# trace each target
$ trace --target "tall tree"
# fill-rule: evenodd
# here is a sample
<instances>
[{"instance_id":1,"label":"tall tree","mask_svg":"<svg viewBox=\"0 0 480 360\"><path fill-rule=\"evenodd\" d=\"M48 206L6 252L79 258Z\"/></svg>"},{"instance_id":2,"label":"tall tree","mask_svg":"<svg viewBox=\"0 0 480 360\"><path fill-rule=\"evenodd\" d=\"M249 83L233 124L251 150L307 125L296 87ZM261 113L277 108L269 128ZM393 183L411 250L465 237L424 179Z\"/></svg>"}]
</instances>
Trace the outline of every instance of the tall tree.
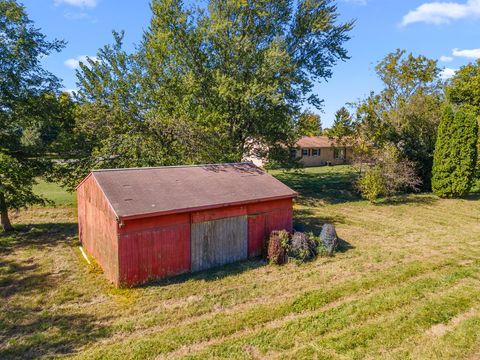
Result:
<instances>
[{"instance_id":1,"label":"tall tree","mask_svg":"<svg viewBox=\"0 0 480 360\"><path fill-rule=\"evenodd\" d=\"M245 1L225 0L209 0L208 11L192 11L184 8L181 0L154 0L152 4L153 18L143 44L147 60L146 67L152 78L161 80L162 93L172 93L173 104L179 104L189 116L199 119L207 132L214 128L216 142L210 148L220 148L217 156L219 161L239 161L257 141L271 148L293 141L293 119L305 101L319 107L321 101L312 91L315 81L330 78L335 61L347 59L347 52L343 47L353 23L337 24L337 8L331 0L303 0L296 2L289 0L249 0Z\"/></svg>"},{"instance_id":2,"label":"tall tree","mask_svg":"<svg viewBox=\"0 0 480 360\"><path fill-rule=\"evenodd\" d=\"M23 6L12 0L5 0L0 2L0 138L0 206L1 222L4 232L13 230L8 215L8 210L38 203L44 203L43 199L33 193L32 188L35 183L35 177L42 174L51 167L52 160L48 155L57 144L59 136L65 123L57 115L62 102L58 96L59 80L52 74L42 67L41 58L63 49L64 43L58 40L50 41L36 28L28 17Z\"/></svg>"},{"instance_id":3,"label":"tall tree","mask_svg":"<svg viewBox=\"0 0 480 360\"><path fill-rule=\"evenodd\" d=\"M456 71L454 76L450 80L446 89L446 94L448 99L452 104L461 105L467 104L473 106L478 114L480 114L480 59L473 63L467 64Z\"/></svg>"},{"instance_id":4,"label":"tall tree","mask_svg":"<svg viewBox=\"0 0 480 360\"><path fill-rule=\"evenodd\" d=\"M91 157L102 161L102 166L159 165L183 163L238 161L260 144L272 154L284 154L285 145L295 141L294 120L306 102L320 107L322 101L312 93L314 83L332 77L332 67L336 62L349 58L342 44L348 40L353 23L339 23L337 9L332 0L275 1L271 0L209 0L204 9L186 8L181 0L153 0L151 6L153 14L150 26L135 54L127 54L121 48L121 36L116 36L116 44L102 49L98 55L99 61L84 64L79 74L79 108L83 112L78 122L88 138L102 135L102 144L92 140Z\"/></svg>"},{"instance_id":5,"label":"tall tree","mask_svg":"<svg viewBox=\"0 0 480 360\"><path fill-rule=\"evenodd\" d=\"M447 107L444 111L440 125L436 144L433 170L432 187L434 192L438 195L444 197L460 197L466 195L469 191L471 187L475 169L477 135L478 131L477 121L472 107L465 107L465 106L454 112L451 107Z\"/></svg>"},{"instance_id":6,"label":"tall tree","mask_svg":"<svg viewBox=\"0 0 480 360\"><path fill-rule=\"evenodd\" d=\"M322 124L320 115L316 114L311 111L304 111L298 118L296 125L298 135L303 136L318 136L322 134Z\"/></svg>"},{"instance_id":7,"label":"tall tree","mask_svg":"<svg viewBox=\"0 0 480 360\"><path fill-rule=\"evenodd\" d=\"M355 124L352 116L348 110L345 105L335 112L335 118L332 127L329 129L328 134L329 137L335 139L336 143L346 146L350 141L350 144L355 133Z\"/></svg>"},{"instance_id":8,"label":"tall tree","mask_svg":"<svg viewBox=\"0 0 480 360\"><path fill-rule=\"evenodd\" d=\"M457 105L469 105L473 106L479 124L480 126L480 60L478 60L474 63L468 64L460 68L450 80L446 87L446 95L450 103ZM477 142L477 173L480 177L480 135Z\"/></svg>"},{"instance_id":9,"label":"tall tree","mask_svg":"<svg viewBox=\"0 0 480 360\"><path fill-rule=\"evenodd\" d=\"M437 128L440 120L440 110L443 99L441 89L442 84L439 78L439 71L436 61L422 56L414 56L401 50L387 55L376 67L377 74L384 84L383 90L377 94L372 93L367 99L360 104L357 110L360 135L377 149L392 143L400 151L400 157L415 164L416 170L422 181L424 191L431 188L431 173Z\"/></svg>"}]
</instances>

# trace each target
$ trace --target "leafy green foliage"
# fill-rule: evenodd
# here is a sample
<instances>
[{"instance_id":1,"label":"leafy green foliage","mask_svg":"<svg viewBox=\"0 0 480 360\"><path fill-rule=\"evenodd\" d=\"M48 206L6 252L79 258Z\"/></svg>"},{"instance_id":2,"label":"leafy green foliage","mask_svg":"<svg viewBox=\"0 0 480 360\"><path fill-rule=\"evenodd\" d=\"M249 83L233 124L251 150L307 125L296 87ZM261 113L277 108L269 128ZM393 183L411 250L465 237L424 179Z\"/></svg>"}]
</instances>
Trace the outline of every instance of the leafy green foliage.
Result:
<instances>
[{"instance_id":1,"label":"leafy green foliage","mask_svg":"<svg viewBox=\"0 0 480 360\"><path fill-rule=\"evenodd\" d=\"M1 153L0 154L0 191L4 196L9 208L14 209L37 204L44 205L45 201L43 198L33 193L32 188L36 183L35 176L35 170L27 164L23 163L11 156Z\"/></svg>"},{"instance_id":2,"label":"leafy green foliage","mask_svg":"<svg viewBox=\"0 0 480 360\"><path fill-rule=\"evenodd\" d=\"M420 189L421 181L416 173L414 164L410 161L401 158L400 152L394 145L386 145L382 148L373 152L369 163L375 165L368 165L366 170L357 182L357 187L363 197L372 202L382 196L390 197L404 191L416 191Z\"/></svg>"},{"instance_id":3,"label":"leafy green foliage","mask_svg":"<svg viewBox=\"0 0 480 360\"><path fill-rule=\"evenodd\" d=\"M251 1L209 0L206 5L207 9L187 8L180 0L154 0L151 5L153 14L149 29L145 32L142 42L132 55L122 49L122 33L114 33L115 43L98 51L97 60L82 64L78 75L79 81L77 127L85 152L68 165L78 170L63 172L77 179L65 181L71 185L78 180L77 176L94 167L142 166L239 161L260 145L268 150L268 161L281 161L289 158L289 152L283 149L294 144L296 136L294 119L298 117L304 103L319 107L322 101L312 92L314 83L331 77L334 63L349 58L343 46L353 23L338 23L337 9L332 1L275 1L271 0Z\"/></svg>"},{"instance_id":4,"label":"leafy green foliage","mask_svg":"<svg viewBox=\"0 0 480 360\"><path fill-rule=\"evenodd\" d=\"M475 161L477 157L476 147L478 127L475 113L473 108L464 106L455 111L450 107L446 107L443 114L438 133L435 152L432 183L433 191L438 195L444 197L460 197L465 196L469 191L473 182L475 167Z\"/></svg>"},{"instance_id":5,"label":"leafy green foliage","mask_svg":"<svg viewBox=\"0 0 480 360\"><path fill-rule=\"evenodd\" d=\"M8 218L8 210L38 203L43 203L42 199L34 194L32 190L36 177L45 173L51 169L55 154L63 149L65 134L72 126L73 122L70 116L71 102L68 94L58 95L60 83L56 77L42 67L41 58L62 49L64 44L61 40L47 41L44 35L36 28L28 17L23 7L13 0L0 1L0 76L1 80L0 93L0 167L1 171L0 182L0 211L4 230L13 230Z\"/></svg>"},{"instance_id":6,"label":"leafy green foliage","mask_svg":"<svg viewBox=\"0 0 480 360\"><path fill-rule=\"evenodd\" d=\"M355 133L355 124L353 118L349 112L346 107L341 107L335 114L335 118L332 127L328 131L328 136L335 139L338 144L346 145L352 138Z\"/></svg>"},{"instance_id":7,"label":"leafy green foliage","mask_svg":"<svg viewBox=\"0 0 480 360\"><path fill-rule=\"evenodd\" d=\"M450 103L458 105L472 105L476 114L480 115L480 60L477 60L477 62L466 65L457 70L454 76L450 81L446 88L446 95ZM477 175L480 178L480 158L478 154L480 154L480 135L477 142ZM480 117L478 119L480 127Z\"/></svg>"},{"instance_id":8,"label":"leafy green foliage","mask_svg":"<svg viewBox=\"0 0 480 360\"><path fill-rule=\"evenodd\" d=\"M480 114L480 60L477 60L477 62L468 64L457 70L446 88L446 94L448 99L452 104L461 105L473 105L477 114Z\"/></svg>"},{"instance_id":9,"label":"leafy green foliage","mask_svg":"<svg viewBox=\"0 0 480 360\"><path fill-rule=\"evenodd\" d=\"M363 197L371 202L373 202L386 193L386 186L384 177L382 175L381 170L379 166L375 166L367 169L357 183L358 188L362 196Z\"/></svg>"},{"instance_id":10,"label":"leafy green foliage","mask_svg":"<svg viewBox=\"0 0 480 360\"><path fill-rule=\"evenodd\" d=\"M388 144L393 145L398 149L401 158L414 163L416 172L422 181L424 190L430 189L433 154L443 98L441 90L441 83L438 77L439 73L436 61L420 56L406 55L402 49L387 55L376 67L377 74L384 84L384 89L378 94L373 93L357 107L357 111L359 135L365 143L371 144L375 148L379 149Z\"/></svg>"},{"instance_id":11,"label":"leafy green foliage","mask_svg":"<svg viewBox=\"0 0 480 360\"><path fill-rule=\"evenodd\" d=\"M304 111L299 117L296 126L298 135L303 136L318 136L322 134L322 124L320 115L314 113L310 111Z\"/></svg>"}]
</instances>

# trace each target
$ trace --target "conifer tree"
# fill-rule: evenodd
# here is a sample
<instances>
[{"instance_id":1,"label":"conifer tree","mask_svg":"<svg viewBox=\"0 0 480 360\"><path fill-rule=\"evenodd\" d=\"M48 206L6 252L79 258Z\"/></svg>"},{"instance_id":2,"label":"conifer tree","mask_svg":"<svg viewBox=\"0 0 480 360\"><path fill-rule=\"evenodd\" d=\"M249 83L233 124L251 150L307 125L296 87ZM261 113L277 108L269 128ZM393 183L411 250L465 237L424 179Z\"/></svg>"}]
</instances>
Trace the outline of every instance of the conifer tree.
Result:
<instances>
[{"instance_id":1,"label":"conifer tree","mask_svg":"<svg viewBox=\"0 0 480 360\"><path fill-rule=\"evenodd\" d=\"M432 186L434 193L442 197L461 197L466 195L471 188L475 170L476 150L476 144L478 128L475 114L471 107L464 106L455 111L450 107L445 108L439 127L434 155Z\"/></svg>"}]
</instances>

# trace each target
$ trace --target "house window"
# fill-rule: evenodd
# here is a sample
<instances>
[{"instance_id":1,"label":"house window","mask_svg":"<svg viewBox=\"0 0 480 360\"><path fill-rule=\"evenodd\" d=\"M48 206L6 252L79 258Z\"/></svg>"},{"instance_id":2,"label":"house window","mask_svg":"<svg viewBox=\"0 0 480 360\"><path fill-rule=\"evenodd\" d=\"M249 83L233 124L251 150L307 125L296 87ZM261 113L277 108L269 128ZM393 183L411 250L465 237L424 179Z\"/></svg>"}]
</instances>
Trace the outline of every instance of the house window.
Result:
<instances>
[{"instance_id":1,"label":"house window","mask_svg":"<svg viewBox=\"0 0 480 360\"><path fill-rule=\"evenodd\" d=\"M320 149L313 149L312 152L312 156L320 156Z\"/></svg>"},{"instance_id":2,"label":"house window","mask_svg":"<svg viewBox=\"0 0 480 360\"><path fill-rule=\"evenodd\" d=\"M344 160L345 158L345 151L346 150L342 149L335 148L334 151L334 158L337 160Z\"/></svg>"},{"instance_id":3,"label":"house window","mask_svg":"<svg viewBox=\"0 0 480 360\"><path fill-rule=\"evenodd\" d=\"M302 156L309 156L309 149L302 149Z\"/></svg>"}]
</instances>

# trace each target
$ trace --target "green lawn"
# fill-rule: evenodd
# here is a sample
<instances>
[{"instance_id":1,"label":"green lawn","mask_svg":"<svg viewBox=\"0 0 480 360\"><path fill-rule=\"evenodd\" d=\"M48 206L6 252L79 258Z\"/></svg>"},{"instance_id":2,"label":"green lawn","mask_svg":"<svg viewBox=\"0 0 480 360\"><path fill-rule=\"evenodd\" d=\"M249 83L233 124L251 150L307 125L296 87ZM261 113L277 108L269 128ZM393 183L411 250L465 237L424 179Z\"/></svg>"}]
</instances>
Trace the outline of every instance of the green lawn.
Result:
<instances>
[{"instance_id":1,"label":"green lawn","mask_svg":"<svg viewBox=\"0 0 480 360\"><path fill-rule=\"evenodd\" d=\"M75 192L66 192L63 188L56 184L46 182L42 180L39 180L37 185L34 186L34 191L35 193L44 197L48 200L52 201L56 206L69 207L76 206L76 197Z\"/></svg>"},{"instance_id":2,"label":"green lawn","mask_svg":"<svg viewBox=\"0 0 480 360\"><path fill-rule=\"evenodd\" d=\"M95 359L214 358L254 359L261 358L304 359L477 359L480 352L480 204L478 194L462 200L443 200L427 194L400 197L374 205L361 200L352 189L351 181L356 176L351 167L321 167L291 174L277 171L273 174L297 190L300 196L295 207L296 226L316 232L325 221L334 223L342 240L341 247L334 257L324 258L302 265L268 266L258 259L139 288L117 290L107 284L97 266L86 264L78 250L74 209L66 207L28 210L17 215L15 222L34 225L21 227L21 232L13 236L0 236L0 358L26 358L60 356Z\"/></svg>"}]
</instances>

